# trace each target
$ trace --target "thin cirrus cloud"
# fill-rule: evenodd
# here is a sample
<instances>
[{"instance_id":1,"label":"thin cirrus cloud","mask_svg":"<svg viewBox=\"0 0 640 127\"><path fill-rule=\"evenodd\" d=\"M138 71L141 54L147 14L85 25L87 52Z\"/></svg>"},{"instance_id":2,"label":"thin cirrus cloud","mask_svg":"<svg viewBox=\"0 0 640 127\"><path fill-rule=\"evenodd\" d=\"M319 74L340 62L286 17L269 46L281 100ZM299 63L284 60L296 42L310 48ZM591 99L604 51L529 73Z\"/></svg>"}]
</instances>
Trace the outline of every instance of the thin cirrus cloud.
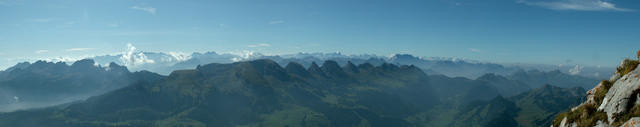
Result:
<instances>
[{"instance_id":1,"label":"thin cirrus cloud","mask_svg":"<svg viewBox=\"0 0 640 127\"><path fill-rule=\"evenodd\" d=\"M468 48L469 51L479 53L477 52L482 52L484 51L479 49L473 48Z\"/></svg>"},{"instance_id":2,"label":"thin cirrus cloud","mask_svg":"<svg viewBox=\"0 0 640 127\"><path fill-rule=\"evenodd\" d=\"M276 21L271 21L268 23L273 25L274 24L281 24L286 22L282 20L278 20Z\"/></svg>"},{"instance_id":3,"label":"thin cirrus cloud","mask_svg":"<svg viewBox=\"0 0 640 127\"><path fill-rule=\"evenodd\" d=\"M157 14L156 13L156 10L158 9L151 7L143 7L137 6L133 6L131 7L130 8L130 9L144 11L149 13L153 15Z\"/></svg>"},{"instance_id":4,"label":"thin cirrus cloud","mask_svg":"<svg viewBox=\"0 0 640 127\"><path fill-rule=\"evenodd\" d=\"M36 50L35 53L38 54L49 52L49 50Z\"/></svg>"},{"instance_id":5,"label":"thin cirrus cloud","mask_svg":"<svg viewBox=\"0 0 640 127\"><path fill-rule=\"evenodd\" d=\"M64 50L70 52L81 51L87 51L95 49L93 48L72 48Z\"/></svg>"},{"instance_id":6,"label":"thin cirrus cloud","mask_svg":"<svg viewBox=\"0 0 640 127\"><path fill-rule=\"evenodd\" d=\"M636 11L632 9L630 9L617 7L616 5L608 1L604 0L550 0L542 1L522 0L518 0L517 3L519 3L532 6L537 6L549 9L556 10L565 10L588 11L627 11L625 12L632 11Z\"/></svg>"},{"instance_id":7,"label":"thin cirrus cloud","mask_svg":"<svg viewBox=\"0 0 640 127\"><path fill-rule=\"evenodd\" d=\"M255 44L249 45L247 46L251 48L262 47L271 47L271 45L266 43L262 43L260 44Z\"/></svg>"}]
</instances>

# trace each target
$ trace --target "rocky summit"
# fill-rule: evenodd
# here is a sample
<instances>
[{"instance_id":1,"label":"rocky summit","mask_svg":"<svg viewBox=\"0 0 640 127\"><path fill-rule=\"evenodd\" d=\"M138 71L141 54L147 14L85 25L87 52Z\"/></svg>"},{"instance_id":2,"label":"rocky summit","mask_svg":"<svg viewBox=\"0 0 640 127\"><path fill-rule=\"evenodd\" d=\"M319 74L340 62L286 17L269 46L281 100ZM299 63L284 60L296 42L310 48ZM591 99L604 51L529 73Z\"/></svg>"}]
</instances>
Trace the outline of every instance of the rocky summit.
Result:
<instances>
[{"instance_id":1,"label":"rocky summit","mask_svg":"<svg viewBox=\"0 0 640 127\"><path fill-rule=\"evenodd\" d=\"M640 126L640 77L639 79L640 69L637 67L640 62L636 60L625 59L620 65L613 76L608 80L604 80L595 87L587 92L587 97L585 102L567 112L559 114L554 121L552 126L559 127L584 127L588 126L607 127L636 127Z\"/></svg>"}]
</instances>

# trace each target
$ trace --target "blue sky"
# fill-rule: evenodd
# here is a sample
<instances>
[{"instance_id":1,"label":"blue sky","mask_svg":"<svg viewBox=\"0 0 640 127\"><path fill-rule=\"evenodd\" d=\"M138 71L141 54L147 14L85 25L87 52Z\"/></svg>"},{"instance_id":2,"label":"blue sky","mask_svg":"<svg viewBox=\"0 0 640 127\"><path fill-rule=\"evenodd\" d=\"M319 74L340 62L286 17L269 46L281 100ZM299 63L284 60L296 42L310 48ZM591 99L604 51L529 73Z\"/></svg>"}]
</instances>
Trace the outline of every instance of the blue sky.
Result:
<instances>
[{"instance_id":1,"label":"blue sky","mask_svg":"<svg viewBox=\"0 0 640 127\"><path fill-rule=\"evenodd\" d=\"M405 53L422 56L452 57L504 63L578 64L589 65L616 66L622 58L632 58L640 47L640 1L636 0L364 0L175 0L111 0L107 1L65 0L0 0L0 65L12 65L21 60L57 57L77 57L118 53L124 51L127 43L131 43L141 50L159 52L203 52L207 51L226 52L254 51L266 54L282 54L302 52L341 52L347 54L370 54L387 55L397 53Z\"/></svg>"}]
</instances>

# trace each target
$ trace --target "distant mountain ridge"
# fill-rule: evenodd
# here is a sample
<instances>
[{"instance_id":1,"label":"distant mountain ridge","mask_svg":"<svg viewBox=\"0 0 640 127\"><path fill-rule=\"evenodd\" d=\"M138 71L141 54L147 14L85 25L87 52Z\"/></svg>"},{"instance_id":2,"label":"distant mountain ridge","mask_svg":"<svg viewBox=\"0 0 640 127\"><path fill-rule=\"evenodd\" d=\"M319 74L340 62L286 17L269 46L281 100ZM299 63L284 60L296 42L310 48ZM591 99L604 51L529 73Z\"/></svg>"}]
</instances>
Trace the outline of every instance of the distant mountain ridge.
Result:
<instances>
[{"instance_id":1,"label":"distant mountain ridge","mask_svg":"<svg viewBox=\"0 0 640 127\"><path fill-rule=\"evenodd\" d=\"M353 65L358 69L342 67L334 61L326 61L320 67L315 64L305 69L300 64L292 63L283 68L272 60L255 60L228 64L209 64L200 66L195 69L174 71L167 77L155 82L140 83L64 107L0 114L0 126L111 126L116 125L141 126L300 126L409 126L404 118L416 112L427 110L438 101L433 93L427 75L415 66L384 64L375 67L370 64ZM25 117L28 117L35 122L18 122ZM36 117L29 114L41 114Z\"/></svg>"},{"instance_id":2,"label":"distant mountain ridge","mask_svg":"<svg viewBox=\"0 0 640 127\"><path fill-rule=\"evenodd\" d=\"M390 63L402 65L414 65L421 68L430 75L437 74L442 74L451 77L466 77L472 79L479 77L487 73L492 73L500 75L507 75L522 70L538 70L546 72L548 71L559 70L563 73L599 79L602 78L607 78L613 73L611 68L584 66L572 64L562 65L526 64L502 64L487 62L482 62L466 59L435 57L419 57L408 54L394 54L390 56L382 56L370 54L350 55L346 55L339 52L331 53L303 53L272 55L266 55L255 52L246 52L242 54L221 53L211 52L200 53L196 52L190 54L174 52L146 52L140 51L131 45L127 45L128 47L124 52L115 54L89 57L84 59L93 59L99 64L105 66L112 62L117 64L126 66L133 71L147 70L161 74L167 75L174 70L192 69L199 65L203 65L211 63L228 63L261 59L271 59L282 65L286 65L290 62L296 62L306 67L310 66L312 62L320 63L329 60L336 61L340 66L345 65L348 60L355 64L370 63L374 65L379 65L383 63ZM70 59L62 59L62 61L71 63ZM59 61L54 59L52 61Z\"/></svg>"},{"instance_id":3,"label":"distant mountain ridge","mask_svg":"<svg viewBox=\"0 0 640 127\"><path fill-rule=\"evenodd\" d=\"M573 106L580 104L580 100L584 99L585 90L579 87L571 88L564 88L547 85L512 97L505 97L499 96L489 101L477 101L465 106L456 117L448 126L471 127L486 127L503 126L507 127L516 126L530 127L545 126L550 126L556 114Z\"/></svg>"},{"instance_id":4,"label":"distant mountain ridge","mask_svg":"<svg viewBox=\"0 0 640 127\"><path fill-rule=\"evenodd\" d=\"M53 62L38 61L34 63L21 63L5 71L0 72L0 112L9 111L39 107L45 107L85 99L91 96L97 95L126 86L132 83L142 80L155 80L161 76L150 72L137 72L133 73L129 72L127 68L113 63L105 67L96 66L93 60L86 59L74 62L71 66L63 62L51 63Z\"/></svg>"},{"instance_id":5,"label":"distant mountain ridge","mask_svg":"<svg viewBox=\"0 0 640 127\"><path fill-rule=\"evenodd\" d=\"M554 87L547 85L529 91L528 82L517 81L501 75L487 74L475 80L461 77L449 77L442 75L427 75L423 70L413 65L399 65L388 63L374 65L369 63L355 64L351 62L341 65L336 61L325 61L320 65L312 61L308 68L294 61L283 67L275 61L267 59L259 59L228 64L214 63L198 66L194 69L177 70L166 76L152 75L140 76L143 80L86 100L47 108L26 110L0 114L0 126L81 126L85 127L96 126L427 126L463 126L472 125L487 126L505 124L504 119L511 125L545 125L549 123L551 115L564 106L568 107L575 98L581 98L584 90ZM95 63L81 62L78 67L96 67ZM540 73L526 78L544 77L545 73ZM558 105L561 107L551 109L545 104ZM505 94L517 95L510 97L501 97ZM525 115L519 111L527 111L529 115ZM504 91L512 88L518 91ZM493 114L480 112L487 110ZM534 107L529 110L524 107Z\"/></svg>"}]
</instances>

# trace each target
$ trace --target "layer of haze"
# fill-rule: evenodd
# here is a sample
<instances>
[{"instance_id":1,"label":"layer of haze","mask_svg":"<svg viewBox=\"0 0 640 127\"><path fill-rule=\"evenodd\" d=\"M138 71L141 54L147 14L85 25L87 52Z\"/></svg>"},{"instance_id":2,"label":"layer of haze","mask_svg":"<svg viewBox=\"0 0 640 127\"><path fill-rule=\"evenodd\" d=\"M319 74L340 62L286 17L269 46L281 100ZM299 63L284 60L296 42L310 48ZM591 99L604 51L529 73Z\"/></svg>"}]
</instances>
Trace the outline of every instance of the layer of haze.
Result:
<instances>
[{"instance_id":1,"label":"layer of haze","mask_svg":"<svg viewBox=\"0 0 640 127\"><path fill-rule=\"evenodd\" d=\"M300 0L186 0L182 1L166 0L120 0L98 1L68 0L53 1L47 0L0 0L0 68L4 68L26 60L56 58L75 58L124 52L126 43L132 43L142 51L187 53L212 51L231 53L253 51L271 55L304 52L341 52L347 54L369 54L386 55L398 53L405 53L422 56L452 57L504 63L581 64L593 66L616 66L622 58L633 56L640 42L640 1L634 0L432 0L384 0L324 0L320 1Z\"/></svg>"}]
</instances>

